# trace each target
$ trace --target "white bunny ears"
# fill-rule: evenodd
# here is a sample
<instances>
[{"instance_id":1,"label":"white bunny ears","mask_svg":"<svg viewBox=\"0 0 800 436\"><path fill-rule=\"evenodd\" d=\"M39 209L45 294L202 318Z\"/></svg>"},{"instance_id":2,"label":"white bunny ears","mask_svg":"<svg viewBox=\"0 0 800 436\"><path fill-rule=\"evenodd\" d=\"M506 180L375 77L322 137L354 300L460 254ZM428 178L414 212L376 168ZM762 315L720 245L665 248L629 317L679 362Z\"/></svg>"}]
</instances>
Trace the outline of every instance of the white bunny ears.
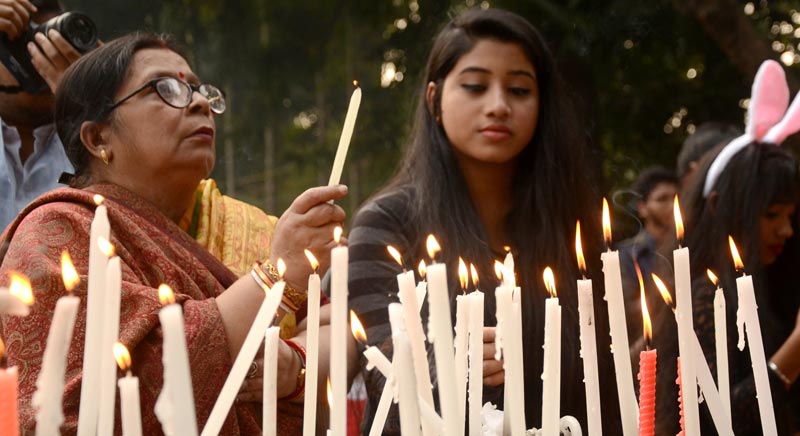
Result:
<instances>
[{"instance_id":1,"label":"white bunny ears","mask_svg":"<svg viewBox=\"0 0 800 436\"><path fill-rule=\"evenodd\" d=\"M771 60L767 60L762 63L756 75L752 88L752 93L748 111L748 122L744 134L728 143L714 160L707 173L702 196L708 196L717 180L733 156L750 143L755 142L775 145L779 145L790 135L800 130L800 93L789 108L789 91L784 71L778 62Z\"/></svg>"}]
</instances>

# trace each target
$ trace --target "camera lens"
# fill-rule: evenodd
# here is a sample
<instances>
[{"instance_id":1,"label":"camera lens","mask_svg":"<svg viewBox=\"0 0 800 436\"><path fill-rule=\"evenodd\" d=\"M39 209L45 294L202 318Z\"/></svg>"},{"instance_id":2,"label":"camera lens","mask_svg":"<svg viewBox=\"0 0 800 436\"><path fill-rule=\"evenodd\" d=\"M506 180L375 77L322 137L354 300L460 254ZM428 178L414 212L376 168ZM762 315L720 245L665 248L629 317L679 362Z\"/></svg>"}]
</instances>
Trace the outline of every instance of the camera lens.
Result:
<instances>
[{"instance_id":1,"label":"camera lens","mask_svg":"<svg viewBox=\"0 0 800 436\"><path fill-rule=\"evenodd\" d=\"M95 25L87 16L75 12L62 15L57 26L59 31L79 52L84 53L95 47L97 42L97 33Z\"/></svg>"}]
</instances>

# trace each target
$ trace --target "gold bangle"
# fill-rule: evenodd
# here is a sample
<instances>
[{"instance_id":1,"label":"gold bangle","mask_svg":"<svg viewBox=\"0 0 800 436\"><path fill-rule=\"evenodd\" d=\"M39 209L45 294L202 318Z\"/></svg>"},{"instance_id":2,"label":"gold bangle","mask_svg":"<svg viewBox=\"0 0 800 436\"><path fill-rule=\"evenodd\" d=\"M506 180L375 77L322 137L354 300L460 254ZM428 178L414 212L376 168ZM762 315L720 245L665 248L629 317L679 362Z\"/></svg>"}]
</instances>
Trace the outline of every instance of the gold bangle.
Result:
<instances>
[{"instance_id":1,"label":"gold bangle","mask_svg":"<svg viewBox=\"0 0 800 436\"><path fill-rule=\"evenodd\" d=\"M257 268L254 267L250 272L251 276L257 284L261 287L265 294L269 292L270 286L266 283L270 280L265 280L266 277L263 277L258 273Z\"/></svg>"},{"instance_id":2,"label":"gold bangle","mask_svg":"<svg viewBox=\"0 0 800 436\"><path fill-rule=\"evenodd\" d=\"M300 309L307 300L307 293L299 291L289 284L285 283L283 296L283 300L294 312ZM280 276L276 268L268 261L258 264L259 268L257 268L274 282L280 281Z\"/></svg>"}]
</instances>

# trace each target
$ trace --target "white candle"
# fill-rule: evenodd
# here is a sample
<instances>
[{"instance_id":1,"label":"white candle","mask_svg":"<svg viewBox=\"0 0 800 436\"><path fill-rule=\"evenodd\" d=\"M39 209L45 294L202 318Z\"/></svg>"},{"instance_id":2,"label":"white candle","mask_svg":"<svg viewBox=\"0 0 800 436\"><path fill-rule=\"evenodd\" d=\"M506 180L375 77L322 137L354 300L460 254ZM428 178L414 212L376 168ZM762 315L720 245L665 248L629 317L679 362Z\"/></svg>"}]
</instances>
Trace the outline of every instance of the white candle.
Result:
<instances>
[{"instance_id":1,"label":"white candle","mask_svg":"<svg viewBox=\"0 0 800 436\"><path fill-rule=\"evenodd\" d=\"M262 426L263 436L277 436L277 377L278 355L279 338L280 328L276 326L268 328L266 332L264 352L263 370L262 411Z\"/></svg>"},{"instance_id":2,"label":"white candle","mask_svg":"<svg viewBox=\"0 0 800 436\"><path fill-rule=\"evenodd\" d=\"M544 273L545 284L551 297L546 299L545 308L544 351L544 360L542 377L543 383L542 426L542 436L559 436L560 404L560 380L561 358L561 308L556 294L554 277L551 269L547 267Z\"/></svg>"},{"instance_id":3,"label":"white candle","mask_svg":"<svg viewBox=\"0 0 800 436\"><path fill-rule=\"evenodd\" d=\"M27 316L30 310L28 305L23 302L20 298L12 294L5 288L0 288L0 313L5 315L22 316Z\"/></svg>"},{"instance_id":4,"label":"white candle","mask_svg":"<svg viewBox=\"0 0 800 436\"><path fill-rule=\"evenodd\" d=\"M200 436L214 436L218 435L223 424L255 357L264 338L265 332L272 322L282 298L285 283L281 280L274 284L262 303L226 380L202 432ZM283 262L279 260L279 265Z\"/></svg>"},{"instance_id":5,"label":"white candle","mask_svg":"<svg viewBox=\"0 0 800 436\"><path fill-rule=\"evenodd\" d=\"M401 433L405 435L421 435L421 423L419 414L418 397L416 390L416 381L410 347L403 317L403 309L399 303L391 303L388 309L392 333L394 364L393 370L397 379L397 386L399 401Z\"/></svg>"},{"instance_id":6,"label":"white candle","mask_svg":"<svg viewBox=\"0 0 800 436\"><path fill-rule=\"evenodd\" d=\"M117 383L120 391L120 405L123 436L142 436L142 423L140 406L139 383L138 377L133 377L131 371L131 360L130 355L126 347L122 344L118 342L114 344L114 355L118 364L122 370L127 372L126 376L119 379Z\"/></svg>"},{"instance_id":7,"label":"white candle","mask_svg":"<svg viewBox=\"0 0 800 436\"><path fill-rule=\"evenodd\" d=\"M603 265L605 292L604 300L608 302L609 328L612 341L611 349L613 356L623 433L626 436L634 436L638 434L638 404L634 390L625 312L619 256L618 251L610 250L600 255ZM611 246L610 216L608 210L607 199L603 199L603 225L604 235L607 245Z\"/></svg>"},{"instance_id":8,"label":"white candle","mask_svg":"<svg viewBox=\"0 0 800 436\"><path fill-rule=\"evenodd\" d=\"M159 290L159 296L164 306L159 311L159 318L163 334L162 359L164 370L164 384L155 406L155 412L166 434L176 434L197 435L197 422L195 412L192 384L185 333L184 320L181 306L176 304L171 289L166 285L160 285Z\"/></svg>"},{"instance_id":9,"label":"white candle","mask_svg":"<svg viewBox=\"0 0 800 436\"><path fill-rule=\"evenodd\" d=\"M108 258L100 249L99 241L101 237L107 240L110 238L110 225L108 219L106 206L99 203L103 200L101 196L95 195L95 202L99 204L95 211L95 215L92 222L90 234L87 308L85 334L84 356L82 371L81 394L78 425L78 436L95 436L97 428L99 408L100 362L100 350L102 338L103 312L105 293L105 277Z\"/></svg>"},{"instance_id":10,"label":"white candle","mask_svg":"<svg viewBox=\"0 0 800 436\"><path fill-rule=\"evenodd\" d=\"M332 400L330 406L330 426L333 436L345 436L347 429L346 395L348 390L347 383L347 362L348 310L348 246L337 246L331 250L331 298L330 347L330 379ZM338 244L341 233L341 228L337 227L337 234L335 238Z\"/></svg>"},{"instance_id":11,"label":"white candle","mask_svg":"<svg viewBox=\"0 0 800 436\"><path fill-rule=\"evenodd\" d=\"M417 392L426 404L434 408L432 388L425 344L425 338L419 311L422 303L417 299L418 295L413 271L408 271L397 275L400 300L404 314L406 328L411 348L414 369L417 385ZM430 436L436 433L436 429L431 427L428 422L423 420L423 435Z\"/></svg>"},{"instance_id":12,"label":"white candle","mask_svg":"<svg viewBox=\"0 0 800 436\"><path fill-rule=\"evenodd\" d=\"M728 417L731 417L731 405L728 356L726 303L723 290L718 285L717 277L709 270L707 272L712 281L717 287L714 300L715 338L717 365L717 376L719 393L725 413Z\"/></svg>"},{"instance_id":13,"label":"white candle","mask_svg":"<svg viewBox=\"0 0 800 436\"><path fill-rule=\"evenodd\" d=\"M433 264L427 268L429 313L428 328L429 342L433 343L434 349L440 406L444 425L443 434L448 435L463 434L464 417L459 415L458 400L454 370L455 364L453 341L453 328L452 324L449 292L447 284L446 269L445 264ZM428 236L429 255L433 258L439 249L434 237Z\"/></svg>"},{"instance_id":14,"label":"white candle","mask_svg":"<svg viewBox=\"0 0 800 436\"><path fill-rule=\"evenodd\" d=\"M683 406L686 434L690 436L700 434L699 412L697 400L697 391L694 352L691 342L691 337L694 333L689 256L688 248L683 247L673 251L675 277L676 303L676 318L678 326L678 334L679 350L681 358L681 387L683 394Z\"/></svg>"},{"instance_id":15,"label":"white candle","mask_svg":"<svg viewBox=\"0 0 800 436\"><path fill-rule=\"evenodd\" d=\"M469 422L469 430L470 436L482 436L483 380L483 339L484 317L484 294L478 290L468 295L471 300L469 319L469 412L468 416Z\"/></svg>"},{"instance_id":16,"label":"white candle","mask_svg":"<svg viewBox=\"0 0 800 436\"><path fill-rule=\"evenodd\" d=\"M102 341L100 351L100 387L98 421L97 434L112 434L114 430L117 371L116 364L113 358L113 346L119 336L120 308L121 298L121 265L119 257L114 256L108 261L105 283L105 292L103 309L104 321L102 329Z\"/></svg>"},{"instance_id":17,"label":"white candle","mask_svg":"<svg viewBox=\"0 0 800 436\"><path fill-rule=\"evenodd\" d=\"M63 393L65 382L66 360L70 345L75 321L80 302L79 297L68 295L58 299L48 335L46 346L42 360L42 366L36 383L37 389L32 398L31 402L36 411L36 434L49 435L60 434L60 427L64 421L62 402Z\"/></svg>"},{"instance_id":18,"label":"white candle","mask_svg":"<svg viewBox=\"0 0 800 436\"><path fill-rule=\"evenodd\" d=\"M303 436L314 436L316 432L316 425L318 382L319 352L319 323L320 301L320 278L316 271L319 263L309 251L305 250L307 256L311 262L315 272L309 276L308 282L307 319L306 377L305 386L303 432Z\"/></svg>"},{"instance_id":19,"label":"white candle","mask_svg":"<svg viewBox=\"0 0 800 436\"><path fill-rule=\"evenodd\" d=\"M511 379L513 388L511 391L510 400L512 435L522 435L526 433L526 429L524 387L524 372L523 357L522 334L522 316L521 287L514 286L512 296L512 311L510 327L510 335L506 340L506 347L510 347L509 358L512 362L514 378Z\"/></svg>"},{"instance_id":20,"label":"white candle","mask_svg":"<svg viewBox=\"0 0 800 436\"><path fill-rule=\"evenodd\" d=\"M468 295L458 295L456 298L456 320L454 346L455 350L455 369L454 367L458 408L458 416L465 416L468 357L467 352L469 336L469 329L472 300Z\"/></svg>"},{"instance_id":21,"label":"white candle","mask_svg":"<svg viewBox=\"0 0 800 436\"><path fill-rule=\"evenodd\" d=\"M601 408L599 390L599 380L597 364L597 350L592 289L592 280L577 280L578 289L579 309L580 341L581 345L580 353L583 362L584 378L586 396L588 433L592 435L602 435L602 420L600 412Z\"/></svg>"},{"instance_id":22,"label":"white candle","mask_svg":"<svg viewBox=\"0 0 800 436\"><path fill-rule=\"evenodd\" d=\"M351 97L348 108L334 161L333 167L329 181L329 186L339 184L347 153L352 136L362 96L361 88L357 87L354 91Z\"/></svg>"},{"instance_id":23,"label":"white candle","mask_svg":"<svg viewBox=\"0 0 800 436\"><path fill-rule=\"evenodd\" d=\"M751 276L745 275L736 279L739 304L737 315L737 324L746 328L747 341L750 354L755 383L763 434L768 435L777 435L777 429L767 369L767 363L764 351L755 295ZM740 346L741 344L742 329L740 326Z\"/></svg>"}]
</instances>

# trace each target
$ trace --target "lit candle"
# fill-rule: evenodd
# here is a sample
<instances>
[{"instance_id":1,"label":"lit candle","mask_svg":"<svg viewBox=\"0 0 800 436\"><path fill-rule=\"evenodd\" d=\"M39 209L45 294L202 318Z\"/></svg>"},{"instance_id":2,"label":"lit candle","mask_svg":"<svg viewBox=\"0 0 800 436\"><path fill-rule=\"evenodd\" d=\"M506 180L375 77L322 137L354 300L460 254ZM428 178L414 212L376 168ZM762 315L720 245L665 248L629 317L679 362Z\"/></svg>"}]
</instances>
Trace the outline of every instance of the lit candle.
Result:
<instances>
[{"instance_id":1,"label":"lit candle","mask_svg":"<svg viewBox=\"0 0 800 436\"><path fill-rule=\"evenodd\" d=\"M447 283L446 268L444 264L434 263L427 268L429 313L428 326L429 342L433 343L438 383L439 402L444 425L442 434L449 435L463 434L464 419L458 413L458 400L454 369L455 361L453 343L453 329L451 317L450 299ZM427 247L429 256L435 261L435 256L440 250L439 244L431 234L427 239Z\"/></svg>"},{"instance_id":2,"label":"lit candle","mask_svg":"<svg viewBox=\"0 0 800 436\"><path fill-rule=\"evenodd\" d=\"M600 412L601 408L599 390L599 380L597 364L597 350L593 298L592 281L585 278L586 266L582 248L580 232L580 221L576 226L576 250L579 269L583 275L583 279L577 279L580 337L581 346L580 353L583 362L584 378L586 397L588 429L588 434L602 436L602 420Z\"/></svg>"},{"instance_id":3,"label":"lit candle","mask_svg":"<svg viewBox=\"0 0 800 436\"><path fill-rule=\"evenodd\" d=\"M397 387L399 400L401 435L421 435L421 423L419 413L418 398L410 345L408 339L403 318L403 309L399 303L391 303L388 308L392 333L394 366L395 375L397 379Z\"/></svg>"},{"instance_id":4,"label":"lit candle","mask_svg":"<svg viewBox=\"0 0 800 436\"><path fill-rule=\"evenodd\" d=\"M733 436L731 420L731 416L725 412L724 407L709 367L707 363L697 336L692 332L692 341L694 364L697 381L716 427L718 434L729 436ZM675 312L670 294L664 282L653 272L652 277L666 304Z\"/></svg>"},{"instance_id":5,"label":"lit candle","mask_svg":"<svg viewBox=\"0 0 800 436\"><path fill-rule=\"evenodd\" d=\"M503 275L503 284L510 287L514 288L515 278L514 276L515 272L515 264L512 252L510 246L505 246L504 248L506 252L507 252L503 262L504 270L508 273Z\"/></svg>"},{"instance_id":6,"label":"lit candle","mask_svg":"<svg viewBox=\"0 0 800 436\"><path fill-rule=\"evenodd\" d=\"M113 346L119 336L120 308L121 300L121 267L120 258L114 255L114 246L104 238L100 237L99 242L101 249L109 259L106 267L103 312L102 340L100 350L100 386L97 434L112 434L114 430L116 391L117 371L116 363L113 358Z\"/></svg>"},{"instance_id":7,"label":"lit candle","mask_svg":"<svg viewBox=\"0 0 800 436\"><path fill-rule=\"evenodd\" d=\"M262 410L262 426L263 436L277 436L277 379L278 351L280 327L276 326L272 326L267 329L265 339L263 367Z\"/></svg>"},{"instance_id":8,"label":"lit candle","mask_svg":"<svg viewBox=\"0 0 800 436\"><path fill-rule=\"evenodd\" d=\"M331 298L330 347L330 375L332 402L330 412L330 426L333 436L345 436L347 431L347 412L346 408L347 382L347 343L348 327L347 323L348 313L348 246L337 245L331 252ZM342 228L337 226L334 232L334 240L338 245L342 235Z\"/></svg>"},{"instance_id":9,"label":"lit candle","mask_svg":"<svg viewBox=\"0 0 800 436\"><path fill-rule=\"evenodd\" d=\"M504 434L510 434L514 436L524 436L526 429L524 411L524 405L517 399L524 398L524 374L520 359L516 359L516 353L521 353L521 348L517 347L516 333L522 334L515 327L515 316L519 311L519 304L515 304L513 292L513 282L509 285L504 284L509 276L513 278L513 271L510 275L498 261L495 265L495 271L501 279L501 283L495 290L497 324L495 342L495 360L503 360L505 378L504 383Z\"/></svg>"},{"instance_id":10,"label":"lit candle","mask_svg":"<svg viewBox=\"0 0 800 436\"><path fill-rule=\"evenodd\" d=\"M263 342L267 328L271 325L282 298L285 283L281 278L267 293L259 309L220 393L200 436L215 436L219 434L231 407L258 351ZM282 279L286 266L282 259L278 259L277 266Z\"/></svg>"},{"instance_id":11,"label":"lit candle","mask_svg":"<svg viewBox=\"0 0 800 436\"><path fill-rule=\"evenodd\" d=\"M13 271L9 273L10 279L10 283L8 288L0 288L0 314L18 316L27 316L33 303L33 297L30 282L27 277Z\"/></svg>"},{"instance_id":12,"label":"lit candle","mask_svg":"<svg viewBox=\"0 0 800 436\"><path fill-rule=\"evenodd\" d=\"M456 315L455 340L454 344L455 350L455 375L459 416L465 416L468 359L467 352L469 334L470 316L472 301L466 294L466 290L468 283L468 273L466 265L462 258L458 258L458 273L463 294L456 297Z\"/></svg>"},{"instance_id":13,"label":"lit candle","mask_svg":"<svg viewBox=\"0 0 800 436\"><path fill-rule=\"evenodd\" d=\"M467 296L471 299L469 319L469 413L469 424L470 436L482 436L483 380L483 339L484 317L484 295L478 288L478 275L474 265L469 265L475 290Z\"/></svg>"},{"instance_id":14,"label":"lit candle","mask_svg":"<svg viewBox=\"0 0 800 436\"><path fill-rule=\"evenodd\" d=\"M60 434L60 427L64 421L62 405L63 390L65 383L66 360L70 345L75 321L80 301L79 297L73 296L72 291L80 280L67 251L63 251L61 260L62 276L68 295L58 298L43 355L41 369L36 383L37 389L32 398L31 402L36 411L36 430L38 434L49 435Z\"/></svg>"},{"instance_id":15,"label":"lit candle","mask_svg":"<svg viewBox=\"0 0 800 436\"><path fill-rule=\"evenodd\" d=\"M100 249L99 238L110 239L110 226L103 197L95 194L94 200L97 205L90 232L89 259L87 303L84 354L82 370L81 393L78 426L78 436L95 436L97 432L99 405L99 400L101 345L103 336L104 308L105 295L106 291L105 280L108 258Z\"/></svg>"},{"instance_id":16,"label":"lit candle","mask_svg":"<svg viewBox=\"0 0 800 436\"><path fill-rule=\"evenodd\" d=\"M546 300L545 309L544 350L544 360L542 377L543 383L542 426L542 436L559 436L560 402L561 336L561 309L557 296L553 271L549 266L544 271L543 278L550 297Z\"/></svg>"},{"instance_id":17,"label":"lit candle","mask_svg":"<svg viewBox=\"0 0 800 436\"><path fill-rule=\"evenodd\" d=\"M155 412L162 425L165 434L176 434L197 435L197 423L195 415L194 399L185 333L183 313L180 305L175 303L174 294L169 286L162 284L158 290L160 303L165 306L159 311L159 318L163 334L162 357L164 376L164 383L155 406Z\"/></svg>"},{"instance_id":18,"label":"lit candle","mask_svg":"<svg viewBox=\"0 0 800 436\"><path fill-rule=\"evenodd\" d=\"M603 266L605 290L605 299L608 303L609 323L612 345L611 349L613 356L623 432L624 436L635 436L638 432L638 405L634 391L633 380L625 315L619 255L618 251L610 249L612 242L609 211L607 200L603 198L603 231L608 250L601 255Z\"/></svg>"},{"instance_id":19,"label":"lit candle","mask_svg":"<svg viewBox=\"0 0 800 436\"><path fill-rule=\"evenodd\" d=\"M683 227L677 194L674 200L674 211L677 236L679 248L673 251L676 301L676 318L678 326L678 340L682 366L682 374L683 408L687 435L692 436L700 435L699 409L698 408L694 351L691 338L694 334L689 250L685 247L680 247L683 237Z\"/></svg>"},{"instance_id":20,"label":"lit candle","mask_svg":"<svg viewBox=\"0 0 800 436\"><path fill-rule=\"evenodd\" d=\"M426 275L426 266L423 259L421 260L418 267L418 271L420 275L421 279L417 284L416 290L417 298L418 305L421 307L424 301L425 297L427 293L427 283L425 279Z\"/></svg>"},{"instance_id":21,"label":"lit candle","mask_svg":"<svg viewBox=\"0 0 800 436\"><path fill-rule=\"evenodd\" d=\"M736 279L738 295L737 325L739 329L739 349L743 351L744 341L744 331L746 326L746 335L754 377L763 434L768 435L777 434L777 430L767 369L767 362L765 356L754 290L751 276L744 274L744 267L733 240L729 235L729 242L737 271L741 271L743 275Z\"/></svg>"},{"instance_id":22,"label":"lit candle","mask_svg":"<svg viewBox=\"0 0 800 436\"><path fill-rule=\"evenodd\" d=\"M434 404L430 374L425 346L425 338L419 311L422 304L419 300L413 271L407 271L397 274L398 294L404 314L406 330L410 344L417 385L417 392L426 404L434 409ZM398 250L391 246L387 246L387 250L394 260L403 268L402 257ZM433 436L437 431L427 421L422 420L423 434L427 436Z\"/></svg>"},{"instance_id":23,"label":"lit candle","mask_svg":"<svg viewBox=\"0 0 800 436\"><path fill-rule=\"evenodd\" d=\"M634 258L634 264L640 288L640 301L642 310L643 322L643 333L646 350L640 352L639 371L638 377L639 383L639 436L653 436L655 427L655 410L657 349L650 349L650 345L652 337L652 327L646 300L642 275L637 261Z\"/></svg>"},{"instance_id":24,"label":"lit candle","mask_svg":"<svg viewBox=\"0 0 800 436\"><path fill-rule=\"evenodd\" d=\"M317 272L319 264L317 260L310 251L306 249L305 253L311 264L314 272L308 278L307 321L306 377L305 386L303 430L303 436L314 436L316 432L318 375L319 361L319 337L320 289L320 278Z\"/></svg>"},{"instance_id":25,"label":"lit candle","mask_svg":"<svg viewBox=\"0 0 800 436\"><path fill-rule=\"evenodd\" d=\"M719 286L718 279L711 270L707 270L707 275L717 288L715 292L714 305L715 333L717 368L717 380L719 393L723 407L727 416L731 417L731 405L728 356L726 303L723 291Z\"/></svg>"},{"instance_id":26,"label":"lit candle","mask_svg":"<svg viewBox=\"0 0 800 436\"><path fill-rule=\"evenodd\" d=\"M122 428L123 436L142 436L142 424L140 406L139 385L139 381L138 377L133 377L131 370L131 357L126 347L121 342L116 342L114 346L114 355L118 365L122 371L126 372L126 376L119 379L118 384L120 395L120 401Z\"/></svg>"},{"instance_id":27,"label":"lit candle","mask_svg":"<svg viewBox=\"0 0 800 436\"><path fill-rule=\"evenodd\" d=\"M11 436L19 436L18 402L18 372L16 367L6 368L5 346L2 340L0 340L0 434Z\"/></svg>"},{"instance_id":28,"label":"lit candle","mask_svg":"<svg viewBox=\"0 0 800 436\"><path fill-rule=\"evenodd\" d=\"M362 96L362 92L356 81L354 81L355 89L351 97L348 108L334 161L333 167L329 181L329 186L339 184L348 149L353 133ZM335 385L332 389L335 389Z\"/></svg>"}]
</instances>

